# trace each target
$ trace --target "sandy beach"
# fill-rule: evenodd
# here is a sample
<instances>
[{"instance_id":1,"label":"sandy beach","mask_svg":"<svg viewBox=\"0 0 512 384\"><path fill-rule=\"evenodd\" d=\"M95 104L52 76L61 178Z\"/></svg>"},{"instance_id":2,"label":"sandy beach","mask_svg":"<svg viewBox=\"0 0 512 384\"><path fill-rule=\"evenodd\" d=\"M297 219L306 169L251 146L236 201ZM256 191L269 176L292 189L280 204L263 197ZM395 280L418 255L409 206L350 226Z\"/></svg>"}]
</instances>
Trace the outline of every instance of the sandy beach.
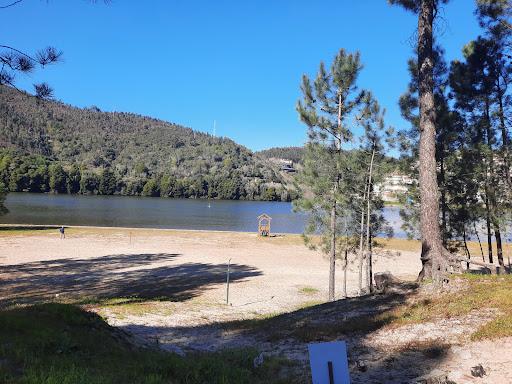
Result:
<instances>
[{"instance_id":1,"label":"sandy beach","mask_svg":"<svg viewBox=\"0 0 512 384\"><path fill-rule=\"evenodd\" d=\"M0 263L4 279L0 286L0 294L4 300L29 301L43 300L57 296L61 298L94 297L100 298L138 296L148 298L167 297L172 301L194 300L215 304L225 303L227 262L231 260L230 302L237 312L252 313L264 313L289 310L308 302L326 300L328 267L326 258L319 252L307 249L299 235L284 235L268 238L259 238L254 233L101 228L68 228L65 240L60 240L58 230L28 231L6 231L0 235ZM404 279L413 279L420 268L418 253L409 251L377 251L374 263L374 272L389 271ZM355 265L350 265L348 275L348 295L355 295L357 287ZM338 268L337 284L341 292L341 269Z\"/></svg>"},{"instance_id":2,"label":"sandy beach","mask_svg":"<svg viewBox=\"0 0 512 384\"><path fill-rule=\"evenodd\" d=\"M82 227L74 227L66 229L66 239L61 239L57 229L20 231L0 231L0 300L3 305L24 304L50 301L86 303L88 309L99 313L112 325L120 327L145 340L157 339L162 343L172 340L168 347L172 349L178 344L195 349L203 349L239 346L239 338L231 339L221 332L213 332L208 326L236 320L258 319L326 302L328 286L328 264L324 254L308 249L299 235L278 235L268 238L258 237L255 233ZM414 280L420 268L418 253L414 251L397 251L377 249L374 264L374 272L389 271L404 280ZM349 297L357 294L357 274L353 256L347 275ZM226 276L228 260L230 264L229 305L226 305ZM341 297L342 272L338 265L337 282L337 297ZM203 328L204 334L198 335L198 327ZM199 338L201 342L190 342Z\"/></svg>"}]
</instances>

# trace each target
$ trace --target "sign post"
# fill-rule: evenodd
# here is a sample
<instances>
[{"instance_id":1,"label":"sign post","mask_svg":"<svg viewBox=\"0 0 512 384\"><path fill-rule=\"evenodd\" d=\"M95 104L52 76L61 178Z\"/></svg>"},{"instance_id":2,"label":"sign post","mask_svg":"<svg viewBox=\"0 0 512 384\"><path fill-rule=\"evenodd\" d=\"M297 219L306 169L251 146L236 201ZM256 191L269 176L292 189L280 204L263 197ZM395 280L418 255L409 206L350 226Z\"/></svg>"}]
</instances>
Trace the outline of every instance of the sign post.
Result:
<instances>
[{"instance_id":1,"label":"sign post","mask_svg":"<svg viewBox=\"0 0 512 384\"><path fill-rule=\"evenodd\" d=\"M345 341L336 341L338 342L317 343L309 344L308 346L312 376L312 384L350 384L350 376L348 366L347 349Z\"/></svg>"}]
</instances>

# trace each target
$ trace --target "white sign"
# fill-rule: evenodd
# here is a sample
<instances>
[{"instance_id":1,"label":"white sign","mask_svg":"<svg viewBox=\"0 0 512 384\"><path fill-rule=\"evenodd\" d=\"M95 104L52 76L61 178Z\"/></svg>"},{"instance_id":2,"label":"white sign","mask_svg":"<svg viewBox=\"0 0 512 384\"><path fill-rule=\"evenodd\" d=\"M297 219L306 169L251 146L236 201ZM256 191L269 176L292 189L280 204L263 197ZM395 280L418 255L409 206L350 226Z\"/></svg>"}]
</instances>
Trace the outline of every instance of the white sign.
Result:
<instances>
[{"instance_id":1,"label":"white sign","mask_svg":"<svg viewBox=\"0 0 512 384\"><path fill-rule=\"evenodd\" d=\"M342 340L337 342L317 343L308 345L312 378L312 384L350 384L350 377L349 373L346 343Z\"/></svg>"}]
</instances>

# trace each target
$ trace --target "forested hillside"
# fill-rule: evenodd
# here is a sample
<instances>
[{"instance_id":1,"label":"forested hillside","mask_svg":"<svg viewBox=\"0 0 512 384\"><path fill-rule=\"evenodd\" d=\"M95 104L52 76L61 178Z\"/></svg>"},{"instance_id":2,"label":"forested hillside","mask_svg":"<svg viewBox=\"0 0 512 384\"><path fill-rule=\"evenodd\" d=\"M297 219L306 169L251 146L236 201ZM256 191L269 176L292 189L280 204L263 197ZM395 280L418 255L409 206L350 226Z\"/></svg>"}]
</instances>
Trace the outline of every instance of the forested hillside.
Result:
<instances>
[{"instance_id":1,"label":"forested hillside","mask_svg":"<svg viewBox=\"0 0 512 384\"><path fill-rule=\"evenodd\" d=\"M304 152L304 147L275 147L271 148L257 152L258 155L266 159L272 158L290 160L296 163L301 163L303 158Z\"/></svg>"},{"instance_id":2,"label":"forested hillside","mask_svg":"<svg viewBox=\"0 0 512 384\"><path fill-rule=\"evenodd\" d=\"M219 138L171 123L129 113L103 112L95 107L80 109L62 103L37 99L4 86L0 86L0 180L12 191L139 195L151 196L265 200L289 200L294 197L294 192L284 179L276 166L227 138Z\"/></svg>"}]
</instances>

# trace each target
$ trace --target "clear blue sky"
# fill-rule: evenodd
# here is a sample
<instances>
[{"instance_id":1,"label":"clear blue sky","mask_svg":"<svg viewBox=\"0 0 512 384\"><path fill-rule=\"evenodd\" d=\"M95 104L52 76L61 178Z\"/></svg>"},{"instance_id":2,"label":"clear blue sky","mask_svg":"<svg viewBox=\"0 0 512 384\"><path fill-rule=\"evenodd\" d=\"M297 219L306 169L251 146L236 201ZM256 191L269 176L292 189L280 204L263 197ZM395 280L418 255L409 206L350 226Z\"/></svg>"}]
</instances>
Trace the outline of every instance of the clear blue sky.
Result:
<instances>
[{"instance_id":1,"label":"clear blue sky","mask_svg":"<svg viewBox=\"0 0 512 384\"><path fill-rule=\"evenodd\" d=\"M365 67L360 78L360 87L371 89L388 112L386 121L398 128L405 126L397 106L398 97L405 91L408 80L406 61L412 54L411 40L416 27L416 18L400 8L389 6L386 0L264 0L257 1L223 0L115 0L107 6L102 3L92 4L84 0L25 0L17 6L0 11L0 41L30 52L51 44L64 52L64 61L56 66L35 73L29 78L20 77L18 85L29 90L31 81L47 81L54 87L56 98L66 103L82 107L95 105L105 111L127 111L155 117L212 133L213 121L217 120L217 134L229 137L254 150L276 146L303 145L306 129L298 120L295 104L300 95L299 84L303 72L314 76L321 60L329 62L340 48L359 50ZM448 60L460 57L460 48L480 32L474 16L474 0L453 0L441 10L440 42L446 50ZM0 6L11 1L0 0Z\"/></svg>"}]
</instances>

